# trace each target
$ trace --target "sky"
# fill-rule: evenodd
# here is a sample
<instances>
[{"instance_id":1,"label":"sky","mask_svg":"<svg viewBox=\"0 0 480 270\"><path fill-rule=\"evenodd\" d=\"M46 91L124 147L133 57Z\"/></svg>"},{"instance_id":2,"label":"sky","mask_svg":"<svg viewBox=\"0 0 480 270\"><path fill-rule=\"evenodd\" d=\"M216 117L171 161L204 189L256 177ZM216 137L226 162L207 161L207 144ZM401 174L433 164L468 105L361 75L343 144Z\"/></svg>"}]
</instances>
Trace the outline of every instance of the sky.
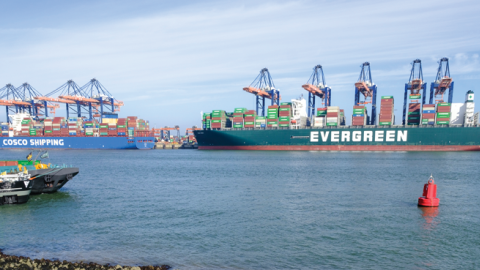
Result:
<instances>
[{"instance_id":1,"label":"sky","mask_svg":"<svg viewBox=\"0 0 480 270\"><path fill-rule=\"evenodd\" d=\"M439 59L449 57L450 72L455 83L454 102L464 102L466 90L480 91L480 1L210 1L151 1L147 0L127 1L0 1L0 61L0 88L9 83L17 87L27 82L45 96L71 79L81 86L95 78L117 99L125 103L119 117L136 116L150 121L151 126L158 127L180 125L183 134L184 128L201 125L200 113L218 109L230 111L237 107L255 108L255 97L241 89L251 84L262 68L268 68L276 87L280 90L283 102L308 94L301 87L309 78L315 65L323 65L326 82L332 89L332 105L342 107L347 116L351 115L354 101L354 83L358 80L362 62L370 62L373 81L378 87L378 95L394 95L396 123L400 122L403 105L404 87L409 78L412 60L422 59L424 81L429 84L434 80ZM0 108L0 122L5 120L5 108ZM64 108L57 110L57 116L65 116Z\"/></svg>"}]
</instances>

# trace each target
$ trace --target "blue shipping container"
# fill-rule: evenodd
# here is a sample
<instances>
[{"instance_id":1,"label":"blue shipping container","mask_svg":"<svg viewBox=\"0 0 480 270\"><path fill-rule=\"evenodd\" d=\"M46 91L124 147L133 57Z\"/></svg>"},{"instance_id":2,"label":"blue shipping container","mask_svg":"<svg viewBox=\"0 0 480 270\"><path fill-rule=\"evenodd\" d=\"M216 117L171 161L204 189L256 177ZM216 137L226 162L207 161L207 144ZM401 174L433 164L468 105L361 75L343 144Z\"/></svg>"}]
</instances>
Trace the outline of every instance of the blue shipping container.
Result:
<instances>
[{"instance_id":1,"label":"blue shipping container","mask_svg":"<svg viewBox=\"0 0 480 270\"><path fill-rule=\"evenodd\" d=\"M435 111L433 110L423 110L423 113L435 113Z\"/></svg>"},{"instance_id":2,"label":"blue shipping container","mask_svg":"<svg viewBox=\"0 0 480 270\"><path fill-rule=\"evenodd\" d=\"M353 117L364 117L364 114L353 114Z\"/></svg>"},{"instance_id":3,"label":"blue shipping container","mask_svg":"<svg viewBox=\"0 0 480 270\"><path fill-rule=\"evenodd\" d=\"M120 136L124 136L127 134L124 132L118 132L117 134Z\"/></svg>"}]
</instances>

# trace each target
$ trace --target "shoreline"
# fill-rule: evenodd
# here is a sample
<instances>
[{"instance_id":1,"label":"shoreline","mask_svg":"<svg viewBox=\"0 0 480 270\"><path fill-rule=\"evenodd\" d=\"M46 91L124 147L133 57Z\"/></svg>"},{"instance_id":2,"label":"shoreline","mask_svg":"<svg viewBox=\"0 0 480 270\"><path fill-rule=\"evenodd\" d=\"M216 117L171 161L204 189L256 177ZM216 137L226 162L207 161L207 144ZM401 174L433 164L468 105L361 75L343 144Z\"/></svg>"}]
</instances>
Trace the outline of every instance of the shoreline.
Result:
<instances>
[{"instance_id":1,"label":"shoreline","mask_svg":"<svg viewBox=\"0 0 480 270\"><path fill-rule=\"evenodd\" d=\"M86 262L74 262L43 259L32 259L27 257L4 254L2 249L0 249L0 269L5 270L12 270L16 269L27 270L44 270L48 269L63 270L92 270L97 269L108 270L113 269L120 270L118 269L127 270L168 270L172 268L168 265L130 266L113 265L107 264L103 265L92 262L84 263Z\"/></svg>"}]
</instances>

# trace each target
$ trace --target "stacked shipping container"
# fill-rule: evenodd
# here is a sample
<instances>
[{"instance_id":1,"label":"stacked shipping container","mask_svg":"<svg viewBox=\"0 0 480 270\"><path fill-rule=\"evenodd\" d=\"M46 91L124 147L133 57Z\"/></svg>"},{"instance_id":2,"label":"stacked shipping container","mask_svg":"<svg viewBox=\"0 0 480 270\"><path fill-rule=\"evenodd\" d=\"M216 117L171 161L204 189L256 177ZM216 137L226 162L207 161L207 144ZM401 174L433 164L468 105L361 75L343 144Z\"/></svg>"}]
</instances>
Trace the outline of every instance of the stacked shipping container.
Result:
<instances>
[{"instance_id":1,"label":"stacked shipping container","mask_svg":"<svg viewBox=\"0 0 480 270\"><path fill-rule=\"evenodd\" d=\"M352 124L354 126L362 126L366 125L367 121L367 111L365 106L355 106L353 107Z\"/></svg>"},{"instance_id":2,"label":"stacked shipping container","mask_svg":"<svg viewBox=\"0 0 480 270\"><path fill-rule=\"evenodd\" d=\"M451 108L451 104L449 103L439 103L437 104L436 117L436 124L439 125L446 125L450 124Z\"/></svg>"},{"instance_id":3,"label":"stacked shipping container","mask_svg":"<svg viewBox=\"0 0 480 270\"><path fill-rule=\"evenodd\" d=\"M282 102L279 109L279 127L290 127L292 113L291 102Z\"/></svg>"},{"instance_id":4,"label":"stacked shipping container","mask_svg":"<svg viewBox=\"0 0 480 270\"><path fill-rule=\"evenodd\" d=\"M379 119L379 124L380 126L385 125L394 125L394 100L393 96L382 96L381 99L381 105Z\"/></svg>"},{"instance_id":5,"label":"stacked shipping container","mask_svg":"<svg viewBox=\"0 0 480 270\"><path fill-rule=\"evenodd\" d=\"M271 105L273 106L268 106L267 115L267 127L278 127L279 122L278 121L278 114L279 106L277 105Z\"/></svg>"},{"instance_id":6,"label":"stacked shipping container","mask_svg":"<svg viewBox=\"0 0 480 270\"><path fill-rule=\"evenodd\" d=\"M407 123L409 125L419 125L421 116L420 113L421 108L421 104L419 103L410 103L409 105Z\"/></svg>"},{"instance_id":7,"label":"stacked shipping container","mask_svg":"<svg viewBox=\"0 0 480 270\"><path fill-rule=\"evenodd\" d=\"M226 122L226 116L225 111L221 110L213 110L211 116L211 128L215 129L218 128L225 128Z\"/></svg>"},{"instance_id":8,"label":"stacked shipping container","mask_svg":"<svg viewBox=\"0 0 480 270\"><path fill-rule=\"evenodd\" d=\"M422 109L422 113L421 118L422 116L422 125L434 125L435 123L435 104L424 104Z\"/></svg>"}]
</instances>

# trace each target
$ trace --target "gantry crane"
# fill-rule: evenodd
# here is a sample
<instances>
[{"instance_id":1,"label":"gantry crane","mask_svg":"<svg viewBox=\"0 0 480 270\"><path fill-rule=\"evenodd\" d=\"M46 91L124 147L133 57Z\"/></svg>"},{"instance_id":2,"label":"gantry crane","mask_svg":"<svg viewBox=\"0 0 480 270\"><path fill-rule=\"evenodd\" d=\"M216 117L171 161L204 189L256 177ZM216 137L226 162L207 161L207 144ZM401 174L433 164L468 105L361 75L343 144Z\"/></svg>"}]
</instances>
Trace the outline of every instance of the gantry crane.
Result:
<instances>
[{"instance_id":1,"label":"gantry crane","mask_svg":"<svg viewBox=\"0 0 480 270\"><path fill-rule=\"evenodd\" d=\"M12 101L21 101L22 97L16 92L16 88L12 85L11 84L7 84L7 85L0 89L0 106L5 106L6 110L6 120L7 122L11 122L11 121L9 116L11 112L13 114L21 112L22 108L20 105L12 103L14 102Z\"/></svg>"},{"instance_id":2,"label":"gantry crane","mask_svg":"<svg viewBox=\"0 0 480 270\"><path fill-rule=\"evenodd\" d=\"M435 81L431 83L430 94L430 98L429 103L434 105L434 96L436 99L439 95L441 97L435 100L435 103L444 102L444 93L448 90L448 103L452 103L453 94L454 88L454 84L453 80L450 76L449 65L449 59L445 57L440 59L436 77Z\"/></svg>"},{"instance_id":3,"label":"gantry crane","mask_svg":"<svg viewBox=\"0 0 480 270\"><path fill-rule=\"evenodd\" d=\"M48 116L48 109L51 109L52 113L55 113L55 109L60 107L58 105L35 101L34 97L41 94L27 83L23 83L20 87L16 88L12 85L8 84L0 90L0 106L6 106L6 114L7 122L11 122L10 113L28 113L38 121L39 117L44 115Z\"/></svg>"},{"instance_id":4,"label":"gantry crane","mask_svg":"<svg viewBox=\"0 0 480 270\"><path fill-rule=\"evenodd\" d=\"M280 92L276 89L270 74L267 68L263 68L260 73L252 83L248 87L244 87L243 90L250 93L254 94L256 97L256 111L257 115L261 116L265 116L265 99L271 99L271 105L279 105L280 97Z\"/></svg>"},{"instance_id":5,"label":"gantry crane","mask_svg":"<svg viewBox=\"0 0 480 270\"><path fill-rule=\"evenodd\" d=\"M303 88L309 92L308 105L308 117L315 116L315 111L316 107L315 102L315 97L319 97L322 101L322 105L326 107L330 106L331 100L331 88L326 85L322 65L317 65L313 68L313 72L306 84L302 85Z\"/></svg>"},{"instance_id":6,"label":"gantry crane","mask_svg":"<svg viewBox=\"0 0 480 270\"><path fill-rule=\"evenodd\" d=\"M376 121L376 104L377 86L373 82L371 74L370 63L365 61L362 65L361 73L358 80L355 84L355 106L364 105L371 103L370 125L375 125ZM364 95L364 101L360 101L360 94Z\"/></svg>"},{"instance_id":7,"label":"gantry crane","mask_svg":"<svg viewBox=\"0 0 480 270\"><path fill-rule=\"evenodd\" d=\"M173 127L174 128L166 126L163 128L152 128L152 130L151 130L153 134L160 134L161 139L166 139L164 138L170 139L171 131L175 130L177 135L177 138L180 138L180 128L177 124L177 126Z\"/></svg>"},{"instance_id":8,"label":"gantry crane","mask_svg":"<svg viewBox=\"0 0 480 270\"><path fill-rule=\"evenodd\" d=\"M78 97L82 96L82 94L79 87L73 80L69 80L64 84L53 91L49 93L45 96L39 96L35 97L35 99L47 102L48 101L56 103L62 103L66 105L67 118L71 117L70 116L71 112L77 115L77 117L82 117L82 109L88 113L89 113L91 120L92 111L90 106L88 110L85 106L89 106L82 101L81 101L70 98L73 97ZM51 97L55 95L58 98Z\"/></svg>"},{"instance_id":9,"label":"gantry crane","mask_svg":"<svg viewBox=\"0 0 480 270\"><path fill-rule=\"evenodd\" d=\"M92 104L95 109L96 114L92 117L100 117L101 122L105 114L112 114L116 112L120 111L120 107L124 105L124 103L115 99L103 85L97 80L93 78L85 85L80 88L81 92L86 96L84 100Z\"/></svg>"},{"instance_id":10,"label":"gantry crane","mask_svg":"<svg viewBox=\"0 0 480 270\"><path fill-rule=\"evenodd\" d=\"M194 126L191 128L186 128L185 136L186 134L186 136L193 135L193 132L195 130L201 130L203 129L196 127L198 126ZM190 134L191 132L192 134Z\"/></svg>"},{"instance_id":11,"label":"gantry crane","mask_svg":"<svg viewBox=\"0 0 480 270\"><path fill-rule=\"evenodd\" d=\"M52 114L55 114L55 109L60 108L59 104L55 104L44 100L39 100L35 98L43 95L34 88L28 83L24 83L19 87L15 90L23 97L23 101L30 104L24 108L29 110L29 114L37 120L40 120L39 116L48 117L48 108Z\"/></svg>"},{"instance_id":12,"label":"gantry crane","mask_svg":"<svg viewBox=\"0 0 480 270\"><path fill-rule=\"evenodd\" d=\"M405 84L404 103L403 110L402 125L406 125L408 91L410 91L410 95L419 95L421 90L423 90L422 99L422 106L426 101L426 88L427 84L423 80L422 64L420 59L413 60L412 67L409 82ZM417 102L414 98L411 102Z\"/></svg>"}]
</instances>

